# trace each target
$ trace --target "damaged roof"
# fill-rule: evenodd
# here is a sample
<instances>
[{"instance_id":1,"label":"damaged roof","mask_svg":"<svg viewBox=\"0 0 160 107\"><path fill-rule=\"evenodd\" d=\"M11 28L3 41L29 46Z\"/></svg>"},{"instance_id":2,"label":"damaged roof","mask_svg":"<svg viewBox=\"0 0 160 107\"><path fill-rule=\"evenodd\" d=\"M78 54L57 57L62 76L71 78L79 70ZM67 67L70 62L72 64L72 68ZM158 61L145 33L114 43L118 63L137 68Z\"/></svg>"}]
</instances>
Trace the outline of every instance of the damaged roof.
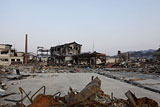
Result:
<instances>
[{"instance_id":1,"label":"damaged roof","mask_svg":"<svg viewBox=\"0 0 160 107\"><path fill-rule=\"evenodd\" d=\"M60 47L68 45L75 44L82 46L83 45L76 43L78 42L73 41L75 42L67 43L62 45L58 45L53 47L51 47L51 49L56 47Z\"/></svg>"}]
</instances>

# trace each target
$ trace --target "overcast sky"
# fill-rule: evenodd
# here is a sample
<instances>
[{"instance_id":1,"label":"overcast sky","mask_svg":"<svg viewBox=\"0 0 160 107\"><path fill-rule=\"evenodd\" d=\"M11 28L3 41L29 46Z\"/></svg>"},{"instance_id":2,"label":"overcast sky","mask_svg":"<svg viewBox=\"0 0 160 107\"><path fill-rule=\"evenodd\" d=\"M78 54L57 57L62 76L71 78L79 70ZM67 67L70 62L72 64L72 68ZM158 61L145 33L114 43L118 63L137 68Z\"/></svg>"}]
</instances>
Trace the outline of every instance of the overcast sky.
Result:
<instances>
[{"instance_id":1,"label":"overcast sky","mask_svg":"<svg viewBox=\"0 0 160 107\"><path fill-rule=\"evenodd\" d=\"M0 43L8 43L14 45L18 51L24 51L24 41L26 32L29 36L29 51L36 52L37 46L43 46L47 48L57 45L75 41L83 45L82 50L83 52L92 51L93 49L93 43L96 51L105 53L108 55L112 55L117 54L117 51L120 50L124 52L129 51L151 49L157 49L160 44L160 0L0 0Z\"/></svg>"}]
</instances>

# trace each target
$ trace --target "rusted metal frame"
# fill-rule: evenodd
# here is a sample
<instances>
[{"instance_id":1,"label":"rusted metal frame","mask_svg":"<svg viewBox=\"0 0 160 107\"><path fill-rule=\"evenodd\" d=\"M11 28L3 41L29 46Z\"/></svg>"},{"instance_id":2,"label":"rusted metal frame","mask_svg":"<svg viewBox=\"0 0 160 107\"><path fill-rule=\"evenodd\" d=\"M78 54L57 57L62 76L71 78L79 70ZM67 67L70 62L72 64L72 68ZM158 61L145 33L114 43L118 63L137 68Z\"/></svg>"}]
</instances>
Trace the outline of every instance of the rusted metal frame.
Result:
<instances>
[{"instance_id":1,"label":"rusted metal frame","mask_svg":"<svg viewBox=\"0 0 160 107\"><path fill-rule=\"evenodd\" d=\"M8 94L7 94L0 97L1 98L2 98L12 95L17 94L13 92Z\"/></svg>"},{"instance_id":2,"label":"rusted metal frame","mask_svg":"<svg viewBox=\"0 0 160 107\"><path fill-rule=\"evenodd\" d=\"M32 101L29 96L30 95L26 94L26 92L21 88L23 87L19 87L19 89L21 93L21 104L23 104L23 99L22 101L23 97L23 93L25 93L26 96L31 103L32 103Z\"/></svg>"},{"instance_id":3,"label":"rusted metal frame","mask_svg":"<svg viewBox=\"0 0 160 107\"><path fill-rule=\"evenodd\" d=\"M46 87L44 86L43 86L33 94L31 98L31 101L34 101L32 100L35 95L42 89L44 88L44 96L45 94Z\"/></svg>"},{"instance_id":4,"label":"rusted metal frame","mask_svg":"<svg viewBox=\"0 0 160 107\"><path fill-rule=\"evenodd\" d=\"M55 97L57 94L58 96L59 98L61 94L61 92L58 92L53 95ZM60 95L58 95L58 94L59 94Z\"/></svg>"},{"instance_id":5,"label":"rusted metal frame","mask_svg":"<svg viewBox=\"0 0 160 107\"><path fill-rule=\"evenodd\" d=\"M18 103L24 100L27 96L28 94L28 97L31 93L31 91L24 97L22 98L24 99L16 100L8 99L4 99L5 101L9 101Z\"/></svg>"}]
</instances>

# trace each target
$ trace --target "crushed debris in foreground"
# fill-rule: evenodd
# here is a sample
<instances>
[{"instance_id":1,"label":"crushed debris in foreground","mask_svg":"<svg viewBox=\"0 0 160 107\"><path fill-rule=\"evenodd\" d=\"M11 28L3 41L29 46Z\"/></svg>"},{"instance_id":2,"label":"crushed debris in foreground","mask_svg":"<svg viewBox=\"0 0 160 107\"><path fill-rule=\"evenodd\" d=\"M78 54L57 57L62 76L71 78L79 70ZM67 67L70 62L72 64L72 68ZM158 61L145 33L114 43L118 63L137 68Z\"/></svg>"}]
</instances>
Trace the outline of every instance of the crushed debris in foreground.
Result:
<instances>
[{"instance_id":1,"label":"crushed debris in foreground","mask_svg":"<svg viewBox=\"0 0 160 107\"><path fill-rule=\"evenodd\" d=\"M119 99L114 97L112 92L111 96L104 93L102 89L101 91L101 81L98 77L94 78L92 75L92 79L91 82L86 85L86 86L82 91L78 92L74 90L70 87L68 94L69 95L61 96L60 97L61 93L59 92L53 95L45 95L45 90L46 90L45 86L42 87L30 97L29 94L31 93L26 93L21 87L19 88L21 95L21 100L18 101L15 106L18 107L23 107L27 106L23 104L23 100L27 97L31 104L30 103L29 107L158 107L158 103L152 99L150 99L146 97L141 98L137 98L131 91L126 92L125 94L128 99L129 100ZM37 93L44 88L44 93L42 94L37 95ZM7 102L7 100L9 101L16 102L16 100L6 99ZM33 99L33 98L36 94L37 96ZM27 96L23 97L23 95L24 94Z\"/></svg>"}]
</instances>

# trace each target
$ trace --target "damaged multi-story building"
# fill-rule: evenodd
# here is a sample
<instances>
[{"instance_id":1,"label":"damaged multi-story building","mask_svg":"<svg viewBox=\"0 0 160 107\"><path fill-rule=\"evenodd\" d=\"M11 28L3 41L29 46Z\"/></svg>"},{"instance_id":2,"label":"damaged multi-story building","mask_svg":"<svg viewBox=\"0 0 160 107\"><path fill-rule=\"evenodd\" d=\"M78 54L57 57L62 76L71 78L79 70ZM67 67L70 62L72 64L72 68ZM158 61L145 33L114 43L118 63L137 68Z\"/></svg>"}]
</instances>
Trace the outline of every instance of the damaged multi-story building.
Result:
<instances>
[{"instance_id":1,"label":"damaged multi-story building","mask_svg":"<svg viewBox=\"0 0 160 107\"><path fill-rule=\"evenodd\" d=\"M59 65L71 65L86 66L90 67L92 66L97 67L99 65L105 65L106 61L106 55L101 53L96 52L92 52L82 53L81 52L82 45L75 42L71 42L73 43L69 43L62 45L60 45L53 47L52 46L50 50L51 54L51 60L52 64Z\"/></svg>"},{"instance_id":2,"label":"damaged multi-story building","mask_svg":"<svg viewBox=\"0 0 160 107\"><path fill-rule=\"evenodd\" d=\"M74 55L78 55L81 54L81 47L82 45L75 42L70 42L72 43L68 43L61 45L55 46L50 48L51 59L51 63L53 64L60 65L71 65L75 62L73 62L73 57Z\"/></svg>"},{"instance_id":3,"label":"damaged multi-story building","mask_svg":"<svg viewBox=\"0 0 160 107\"><path fill-rule=\"evenodd\" d=\"M14 49L12 49L12 45L8 44L0 44L0 65L4 65L7 66L11 64L23 64L24 57L24 53L22 52L18 52Z\"/></svg>"}]
</instances>

